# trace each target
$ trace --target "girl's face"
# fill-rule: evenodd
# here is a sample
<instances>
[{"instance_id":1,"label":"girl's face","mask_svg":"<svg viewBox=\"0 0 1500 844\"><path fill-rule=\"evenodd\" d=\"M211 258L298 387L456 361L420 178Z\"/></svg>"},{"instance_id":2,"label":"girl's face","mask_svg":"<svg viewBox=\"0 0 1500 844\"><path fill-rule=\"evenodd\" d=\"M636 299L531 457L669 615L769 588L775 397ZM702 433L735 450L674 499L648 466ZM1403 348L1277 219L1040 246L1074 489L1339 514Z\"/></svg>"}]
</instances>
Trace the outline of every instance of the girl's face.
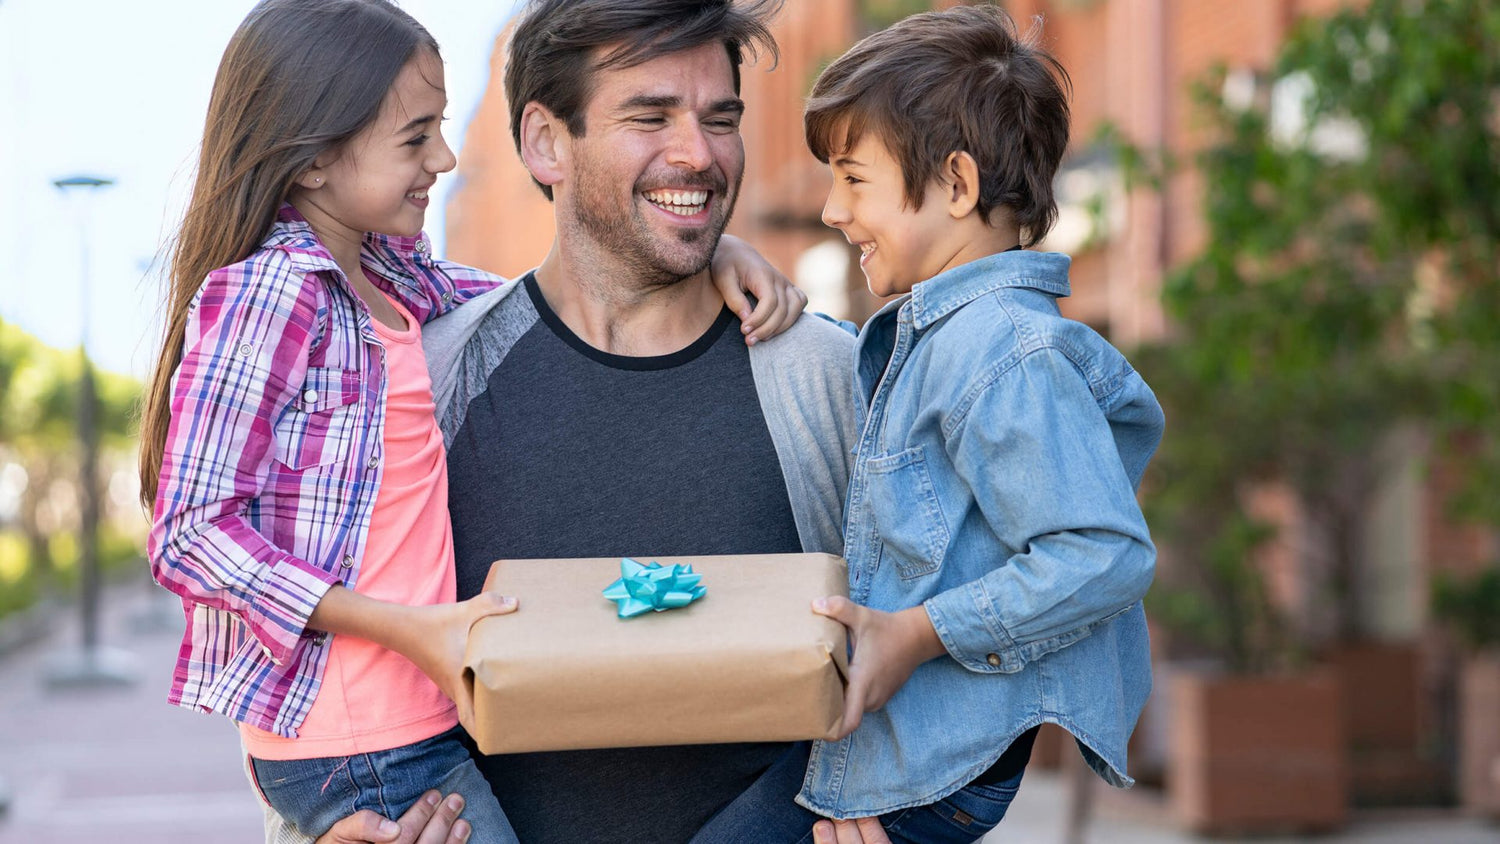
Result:
<instances>
[{"instance_id":1,"label":"girl's face","mask_svg":"<svg viewBox=\"0 0 1500 844\"><path fill-rule=\"evenodd\" d=\"M325 239L343 234L357 241L367 232L413 237L421 232L429 200L428 193L438 174L454 169L457 160L439 130L447 102L441 61L431 50L421 49L402 69L385 98L377 119L339 150L330 152L327 164L321 162L298 180L301 202L293 201Z\"/></svg>"}]
</instances>

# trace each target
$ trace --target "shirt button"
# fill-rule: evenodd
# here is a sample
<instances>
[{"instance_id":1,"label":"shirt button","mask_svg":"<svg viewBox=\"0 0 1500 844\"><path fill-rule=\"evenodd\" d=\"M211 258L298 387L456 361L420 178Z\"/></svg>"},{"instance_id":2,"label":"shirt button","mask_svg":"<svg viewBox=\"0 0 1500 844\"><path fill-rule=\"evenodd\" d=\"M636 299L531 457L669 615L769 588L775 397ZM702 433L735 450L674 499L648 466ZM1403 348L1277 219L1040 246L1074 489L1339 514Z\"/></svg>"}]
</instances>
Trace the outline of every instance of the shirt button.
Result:
<instances>
[{"instance_id":1,"label":"shirt button","mask_svg":"<svg viewBox=\"0 0 1500 844\"><path fill-rule=\"evenodd\" d=\"M453 296L452 292L444 292L441 296L441 301L446 304L451 303Z\"/></svg>"},{"instance_id":2,"label":"shirt button","mask_svg":"<svg viewBox=\"0 0 1500 844\"><path fill-rule=\"evenodd\" d=\"M379 465L379 461L377 456L371 456L367 462L367 468L372 470L377 468Z\"/></svg>"},{"instance_id":3,"label":"shirt button","mask_svg":"<svg viewBox=\"0 0 1500 844\"><path fill-rule=\"evenodd\" d=\"M313 637L311 644L315 647L319 647L323 646L327 638L327 632L320 632Z\"/></svg>"},{"instance_id":4,"label":"shirt button","mask_svg":"<svg viewBox=\"0 0 1500 844\"><path fill-rule=\"evenodd\" d=\"M422 239L418 239L415 244L415 250L419 253L424 253L428 250L428 245L426 241Z\"/></svg>"},{"instance_id":5,"label":"shirt button","mask_svg":"<svg viewBox=\"0 0 1500 844\"><path fill-rule=\"evenodd\" d=\"M352 568L353 562L352 555L345 555L343 559L340 564L342 568L347 569Z\"/></svg>"},{"instance_id":6,"label":"shirt button","mask_svg":"<svg viewBox=\"0 0 1500 844\"><path fill-rule=\"evenodd\" d=\"M238 348L238 354L242 357L250 357L253 352L253 346L248 343L243 343Z\"/></svg>"},{"instance_id":7,"label":"shirt button","mask_svg":"<svg viewBox=\"0 0 1500 844\"><path fill-rule=\"evenodd\" d=\"M986 661L990 666L999 668L1001 662L1000 657L996 654L992 653L986 656Z\"/></svg>"},{"instance_id":8,"label":"shirt button","mask_svg":"<svg viewBox=\"0 0 1500 844\"><path fill-rule=\"evenodd\" d=\"M318 399L318 392L312 389L308 389L304 393L303 397L305 402L310 403L316 403Z\"/></svg>"}]
</instances>

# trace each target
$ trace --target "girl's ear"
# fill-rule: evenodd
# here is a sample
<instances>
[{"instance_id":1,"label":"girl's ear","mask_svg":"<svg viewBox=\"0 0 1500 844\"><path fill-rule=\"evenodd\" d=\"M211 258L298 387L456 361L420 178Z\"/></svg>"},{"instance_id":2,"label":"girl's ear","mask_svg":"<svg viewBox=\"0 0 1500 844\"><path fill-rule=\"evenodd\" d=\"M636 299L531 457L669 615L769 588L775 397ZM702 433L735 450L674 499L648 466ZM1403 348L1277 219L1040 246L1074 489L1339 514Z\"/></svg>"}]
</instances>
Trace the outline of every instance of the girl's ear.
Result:
<instances>
[{"instance_id":1,"label":"girl's ear","mask_svg":"<svg viewBox=\"0 0 1500 844\"><path fill-rule=\"evenodd\" d=\"M296 178L295 184L305 190L315 190L321 188L326 182L326 170L338 158L339 152L335 150L328 150L317 156L311 166Z\"/></svg>"},{"instance_id":2,"label":"girl's ear","mask_svg":"<svg viewBox=\"0 0 1500 844\"><path fill-rule=\"evenodd\" d=\"M958 219L965 217L976 210L980 197L980 185L977 163L968 152L958 151L949 154L943 165L941 173L948 195L947 199L948 211L953 218Z\"/></svg>"},{"instance_id":3,"label":"girl's ear","mask_svg":"<svg viewBox=\"0 0 1500 844\"><path fill-rule=\"evenodd\" d=\"M563 122L544 106L535 102L527 103L521 118L521 156L525 165L535 179L543 185L554 186L561 182L566 175L571 136Z\"/></svg>"}]
</instances>

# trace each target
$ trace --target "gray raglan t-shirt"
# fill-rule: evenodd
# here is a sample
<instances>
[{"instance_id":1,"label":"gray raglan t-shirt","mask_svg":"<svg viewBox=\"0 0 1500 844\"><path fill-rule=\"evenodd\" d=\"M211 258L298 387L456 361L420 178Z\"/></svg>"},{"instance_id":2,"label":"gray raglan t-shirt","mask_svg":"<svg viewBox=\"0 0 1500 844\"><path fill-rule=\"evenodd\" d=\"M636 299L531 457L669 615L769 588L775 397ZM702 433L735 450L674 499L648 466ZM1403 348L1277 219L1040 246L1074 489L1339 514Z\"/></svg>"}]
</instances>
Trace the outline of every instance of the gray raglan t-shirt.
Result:
<instances>
[{"instance_id":1,"label":"gray raglan t-shirt","mask_svg":"<svg viewBox=\"0 0 1500 844\"><path fill-rule=\"evenodd\" d=\"M530 275L508 308L496 309L488 335L509 347L468 405L449 443L450 500L460 600L478 593L492 561L502 558L629 556L797 552L802 549L776 452L763 415L737 318L726 309L698 340L674 354L645 358L616 356L594 349L572 333L550 309ZM478 758L522 841L564 843L599 834L614 842L685 841L719 809L744 791L787 747L781 744L727 744L719 745L521 754Z\"/></svg>"}]
</instances>

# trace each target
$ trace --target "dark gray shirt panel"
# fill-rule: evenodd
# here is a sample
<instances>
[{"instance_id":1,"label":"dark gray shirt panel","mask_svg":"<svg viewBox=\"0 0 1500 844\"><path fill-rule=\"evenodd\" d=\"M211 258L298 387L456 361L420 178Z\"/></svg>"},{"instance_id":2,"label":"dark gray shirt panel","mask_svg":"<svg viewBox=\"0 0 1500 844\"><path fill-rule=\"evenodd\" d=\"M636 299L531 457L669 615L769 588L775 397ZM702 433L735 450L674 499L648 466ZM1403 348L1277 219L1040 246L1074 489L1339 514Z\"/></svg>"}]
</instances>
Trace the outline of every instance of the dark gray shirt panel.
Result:
<instances>
[{"instance_id":1,"label":"dark gray shirt panel","mask_svg":"<svg viewBox=\"0 0 1500 844\"><path fill-rule=\"evenodd\" d=\"M697 342L672 355L650 358L617 357L588 347L555 317L528 276L526 300L496 308L474 342L483 342L492 320L516 338L489 375L486 388L472 399L449 447L450 498L460 599L478 593L492 561L501 558L631 556L644 560L667 555L795 552L801 549L778 459L763 416L737 320L727 310ZM780 743L506 755L478 760L523 841L686 842L709 817L752 783L786 748ZM517 335L512 314L524 305L538 314L529 328Z\"/></svg>"}]
</instances>

